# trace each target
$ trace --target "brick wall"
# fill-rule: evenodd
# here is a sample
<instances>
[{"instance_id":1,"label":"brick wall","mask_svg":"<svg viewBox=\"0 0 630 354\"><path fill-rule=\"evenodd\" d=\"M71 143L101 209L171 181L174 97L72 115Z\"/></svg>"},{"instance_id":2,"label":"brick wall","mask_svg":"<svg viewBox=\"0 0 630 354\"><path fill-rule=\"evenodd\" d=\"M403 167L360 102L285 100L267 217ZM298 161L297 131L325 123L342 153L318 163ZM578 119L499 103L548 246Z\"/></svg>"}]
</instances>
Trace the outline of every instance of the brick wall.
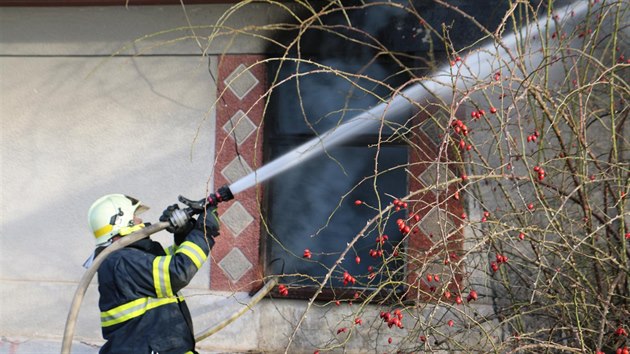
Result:
<instances>
[{"instance_id":1,"label":"brick wall","mask_svg":"<svg viewBox=\"0 0 630 354\"><path fill-rule=\"evenodd\" d=\"M215 187L233 183L250 172L257 169L262 164L262 152L263 114L264 102L260 99L266 88L265 80L266 74L266 66L256 63L264 57L257 55L224 55L219 57L217 82L216 137ZM222 291L251 291L260 286L262 279L262 269L260 263L260 228L261 222L259 210L260 186L240 192L233 201L219 205L219 213L222 223L221 238L212 250L211 279L211 289Z\"/></svg>"}]
</instances>

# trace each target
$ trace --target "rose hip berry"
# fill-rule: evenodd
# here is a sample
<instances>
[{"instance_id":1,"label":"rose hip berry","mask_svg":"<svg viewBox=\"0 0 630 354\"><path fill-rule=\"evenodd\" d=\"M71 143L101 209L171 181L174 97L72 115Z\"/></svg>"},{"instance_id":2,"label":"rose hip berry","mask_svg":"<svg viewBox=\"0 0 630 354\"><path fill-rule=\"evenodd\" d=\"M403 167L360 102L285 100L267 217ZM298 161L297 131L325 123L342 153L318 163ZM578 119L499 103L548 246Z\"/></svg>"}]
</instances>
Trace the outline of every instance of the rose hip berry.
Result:
<instances>
[{"instance_id":1,"label":"rose hip berry","mask_svg":"<svg viewBox=\"0 0 630 354\"><path fill-rule=\"evenodd\" d=\"M288 297L288 290L285 285L281 284L279 285L278 286L278 290L279 294L286 297L287 295Z\"/></svg>"}]
</instances>

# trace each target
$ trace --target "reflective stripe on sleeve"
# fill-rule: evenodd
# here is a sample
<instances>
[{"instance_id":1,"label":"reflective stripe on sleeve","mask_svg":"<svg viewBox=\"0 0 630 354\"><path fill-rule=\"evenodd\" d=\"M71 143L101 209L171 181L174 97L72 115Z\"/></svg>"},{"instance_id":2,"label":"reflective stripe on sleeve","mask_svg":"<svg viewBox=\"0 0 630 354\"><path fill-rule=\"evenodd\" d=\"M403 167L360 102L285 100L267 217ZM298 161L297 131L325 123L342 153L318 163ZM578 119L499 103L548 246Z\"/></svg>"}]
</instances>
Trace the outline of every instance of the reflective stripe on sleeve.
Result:
<instances>
[{"instance_id":1,"label":"reflective stripe on sleeve","mask_svg":"<svg viewBox=\"0 0 630 354\"><path fill-rule=\"evenodd\" d=\"M143 315L149 310L168 304L184 300L176 297L171 297L169 298L141 298L116 307L107 311L101 312L101 326L106 327L118 324Z\"/></svg>"},{"instance_id":2,"label":"reflective stripe on sleeve","mask_svg":"<svg viewBox=\"0 0 630 354\"><path fill-rule=\"evenodd\" d=\"M189 241L185 241L177 249L176 253L182 253L192 260L198 270L207 259L207 255L204 252L199 246L194 243Z\"/></svg>"},{"instance_id":3,"label":"reflective stripe on sleeve","mask_svg":"<svg viewBox=\"0 0 630 354\"><path fill-rule=\"evenodd\" d=\"M153 277L156 294L158 298L167 297L173 297L173 292L171 286L169 267L172 257L173 256L159 256L154 259L153 264Z\"/></svg>"}]
</instances>

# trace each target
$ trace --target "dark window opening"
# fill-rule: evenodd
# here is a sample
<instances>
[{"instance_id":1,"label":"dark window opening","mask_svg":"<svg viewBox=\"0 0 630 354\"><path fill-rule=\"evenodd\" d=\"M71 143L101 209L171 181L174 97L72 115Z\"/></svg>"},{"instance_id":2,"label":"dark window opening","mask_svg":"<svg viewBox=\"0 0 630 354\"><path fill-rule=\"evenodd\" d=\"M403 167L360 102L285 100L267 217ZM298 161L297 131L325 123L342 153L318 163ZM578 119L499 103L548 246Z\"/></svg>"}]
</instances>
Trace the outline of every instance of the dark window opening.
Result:
<instances>
[{"instance_id":1,"label":"dark window opening","mask_svg":"<svg viewBox=\"0 0 630 354\"><path fill-rule=\"evenodd\" d=\"M378 146L378 130L359 132L356 136L273 178L266 186L266 213L268 232L265 245L266 274L283 274L282 282L292 286L291 297L311 297L352 240L378 212L370 207L385 208L396 197L404 196L408 190L406 166L408 161L408 147L399 136L402 126L383 126L381 140L389 141ZM297 146L334 128L344 129L343 124L357 115L376 105L390 93L384 87L367 80L354 80L355 85L368 88L362 90L331 73L312 73L296 79L291 79L273 92L266 119L265 132L266 160L273 160ZM403 280L406 274L402 257L390 257L398 246L402 253L402 236L396 225L396 219L405 217L404 211L399 211L368 230L349 251L325 284L319 300L352 297L356 290L374 291L380 282L380 275L385 273L393 279ZM304 73L314 68L305 65L297 66L286 62L281 65L270 65L271 77L280 69L281 80L297 72ZM362 68L375 77L391 84L396 80L377 62L374 68ZM344 284L343 275L346 271L356 279L355 284ZM405 291L388 285L384 292ZM376 239L387 234L387 241L381 244ZM312 253L311 258L302 257L307 248ZM355 200L360 200L369 205L355 205ZM371 254L370 250L383 253ZM370 277L371 269L376 275Z\"/></svg>"}]
</instances>

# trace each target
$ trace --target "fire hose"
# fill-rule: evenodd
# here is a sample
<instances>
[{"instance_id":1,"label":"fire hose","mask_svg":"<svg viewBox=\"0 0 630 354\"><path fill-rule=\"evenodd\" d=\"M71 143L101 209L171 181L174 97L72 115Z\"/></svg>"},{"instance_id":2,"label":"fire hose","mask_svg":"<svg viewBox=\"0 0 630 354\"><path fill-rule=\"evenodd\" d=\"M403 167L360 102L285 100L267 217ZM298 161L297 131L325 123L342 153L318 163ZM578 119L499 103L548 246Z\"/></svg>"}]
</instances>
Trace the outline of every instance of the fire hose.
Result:
<instances>
[{"instance_id":1,"label":"fire hose","mask_svg":"<svg viewBox=\"0 0 630 354\"><path fill-rule=\"evenodd\" d=\"M61 354L70 354L74 334L78 315L84 297L88 287L102 262L112 253L133 243L165 229L171 225L168 221L162 221L148 226L120 239L104 249L94 260L92 264L83 275L78 285L73 298L66 322L62 344ZM200 341L212 335L233 322L249 310L272 290L278 281L277 277L271 277L265 284L250 300L245 306L220 323L200 332L195 335L195 340ZM233 195L227 186L222 186L216 193L211 195L207 198L197 202L186 199L180 196L179 200L190 207L185 210L190 216L201 213L206 207L214 207L220 202L233 199Z\"/></svg>"}]
</instances>

